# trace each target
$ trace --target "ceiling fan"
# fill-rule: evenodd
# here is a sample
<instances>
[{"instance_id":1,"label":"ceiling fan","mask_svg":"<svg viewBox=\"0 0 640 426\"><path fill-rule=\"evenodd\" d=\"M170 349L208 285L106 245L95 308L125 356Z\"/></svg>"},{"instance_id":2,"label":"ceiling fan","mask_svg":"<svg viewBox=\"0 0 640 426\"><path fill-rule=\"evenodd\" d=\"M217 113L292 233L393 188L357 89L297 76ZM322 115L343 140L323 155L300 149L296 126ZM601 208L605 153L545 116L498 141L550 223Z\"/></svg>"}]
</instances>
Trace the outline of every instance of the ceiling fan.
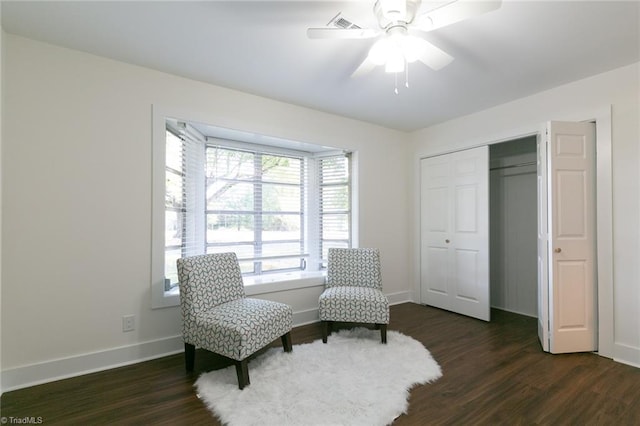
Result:
<instances>
[{"instance_id":1,"label":"ceiling fan","mask_svg":"<svg viewBox=\"0 0 640 426\"><path fill-rule=\"evenodd\" d=\"M404 72L408 63L419 61L437 71L452 62L453 57L426 40L423 36L428 32L500 8L502 0L451 0L434 9L420 13L421 0L377 0L374 5L373 12L380 28L362 28L347 20L339 13L323 28L308 28L307 35L309 39L360 39L377 38L365 59L351 76L359 76L378 66L385 65L385 72L396 73Z\"/></svg>"}]
</instances>

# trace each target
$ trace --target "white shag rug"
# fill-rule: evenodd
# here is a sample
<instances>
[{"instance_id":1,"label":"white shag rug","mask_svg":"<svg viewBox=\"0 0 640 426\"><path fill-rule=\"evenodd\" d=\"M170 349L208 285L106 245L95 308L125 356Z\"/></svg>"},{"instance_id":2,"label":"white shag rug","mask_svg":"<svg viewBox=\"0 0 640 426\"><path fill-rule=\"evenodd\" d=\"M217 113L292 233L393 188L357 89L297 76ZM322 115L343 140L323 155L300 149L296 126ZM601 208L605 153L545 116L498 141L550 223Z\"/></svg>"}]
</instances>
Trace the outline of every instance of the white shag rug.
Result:
<instances>
[{"instance_id":1,"label":"white shag rug","mask_svg":"<svg viewBox=\"0 0 640 426\"><path fill-rule=\"evenodd\" d=\"M407 411L409 391L414 385L431 382L442 376L440 367L425 347L413 338L394 331L388 331L388 344L381 344L379 331L357 328L332 333L326 345L320 340L308 344L294 345L292 353L285 353L281 347L273 348L249 362L250 385L239 391L235 366L202 374L195 384L199 396L222 423L232 426L265 425L350 425L374 426L391 424L395 418Z\"/></svg>"}]
</instances>

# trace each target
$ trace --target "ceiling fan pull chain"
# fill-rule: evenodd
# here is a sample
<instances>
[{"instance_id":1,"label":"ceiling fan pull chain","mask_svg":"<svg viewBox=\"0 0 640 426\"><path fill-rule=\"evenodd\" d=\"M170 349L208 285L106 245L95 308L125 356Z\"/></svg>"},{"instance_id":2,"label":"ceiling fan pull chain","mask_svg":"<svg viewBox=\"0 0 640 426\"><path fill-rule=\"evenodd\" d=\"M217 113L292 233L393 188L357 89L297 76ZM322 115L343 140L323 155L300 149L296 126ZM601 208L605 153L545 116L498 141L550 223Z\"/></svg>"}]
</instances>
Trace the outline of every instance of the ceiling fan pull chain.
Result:
<instances>
[{"instance_id":1,"label":"ceiling fan pull chain","mask_svg":"<svg viewBox=\"0 0 640 426\"><path fill-rule=\"evenodd\" d=\"M405 59L405 87L408 88L409 88L409 65L407 61Z\"/></svg>"}]
</instances>

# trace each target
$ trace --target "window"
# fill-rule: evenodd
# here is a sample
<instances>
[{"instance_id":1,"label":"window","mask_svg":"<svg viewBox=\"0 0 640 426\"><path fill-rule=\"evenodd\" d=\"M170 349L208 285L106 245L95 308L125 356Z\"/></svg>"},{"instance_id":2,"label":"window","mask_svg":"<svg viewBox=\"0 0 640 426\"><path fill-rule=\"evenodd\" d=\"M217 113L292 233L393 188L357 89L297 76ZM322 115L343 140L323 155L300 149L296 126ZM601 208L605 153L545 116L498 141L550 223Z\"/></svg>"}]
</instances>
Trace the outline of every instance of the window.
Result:
<instances>
[{"instance_id":1,"label":"window","mask_svg":"<svg viewBox=\"0 0 640 426\"><path fill-rule=\"evenodd\" d=\"M208 137L189 124L167 120L165 134L164 171L164 292L175 289L178 283L176 260L183 256L231 251L237 253L244 276L255 276L295 271L320 271L325 267L328 247L351 247L351 178L350 155L333 150L315 148L307 151Z\"/></svg>"}]
</instances>

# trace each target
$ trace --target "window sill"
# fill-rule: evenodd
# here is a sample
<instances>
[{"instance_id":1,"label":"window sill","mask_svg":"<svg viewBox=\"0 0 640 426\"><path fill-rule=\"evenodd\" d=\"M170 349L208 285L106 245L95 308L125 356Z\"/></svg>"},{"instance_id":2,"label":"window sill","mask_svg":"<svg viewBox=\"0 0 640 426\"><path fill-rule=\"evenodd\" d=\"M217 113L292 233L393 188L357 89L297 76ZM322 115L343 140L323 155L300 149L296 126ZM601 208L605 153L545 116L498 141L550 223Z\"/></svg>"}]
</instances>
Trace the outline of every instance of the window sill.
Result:
<instances>
[{"instance_id":1,"label":"window sill","mask_svg":"<svg viewBox=\"0 0 640 426\"><path fill-rule=\"evenodd\" d=\"M164 292L164 296L167 297L175 296L179 296L179 288L176 284L176 286L167 291Z\"/></svg>"},{"instance_id":2,"label":"window sill","mask_svg":"<svg viewBox=\"0 0 640 426\"><path fill-rule=\"evenodd\" d=\"M319 286L323 286L325 283L326 272L291 272L279 274L244 277L245 293L249 296L305 288Z\"/></svg>"},{"instance_id":3,"label":"window sill","mask_svg":"<svg viewBox=\"0 0 640 426\"><path fill-rule=\"evenodd\" d=\"M290 273L256 276L243 277L246 295L250 296L313 287L325 285L326 272L290 272ZM179 305L179 288L177 287L164 292L164 303L160 306L153 307L171 306L175 306Z\"/></svg>"}]
</instances>

